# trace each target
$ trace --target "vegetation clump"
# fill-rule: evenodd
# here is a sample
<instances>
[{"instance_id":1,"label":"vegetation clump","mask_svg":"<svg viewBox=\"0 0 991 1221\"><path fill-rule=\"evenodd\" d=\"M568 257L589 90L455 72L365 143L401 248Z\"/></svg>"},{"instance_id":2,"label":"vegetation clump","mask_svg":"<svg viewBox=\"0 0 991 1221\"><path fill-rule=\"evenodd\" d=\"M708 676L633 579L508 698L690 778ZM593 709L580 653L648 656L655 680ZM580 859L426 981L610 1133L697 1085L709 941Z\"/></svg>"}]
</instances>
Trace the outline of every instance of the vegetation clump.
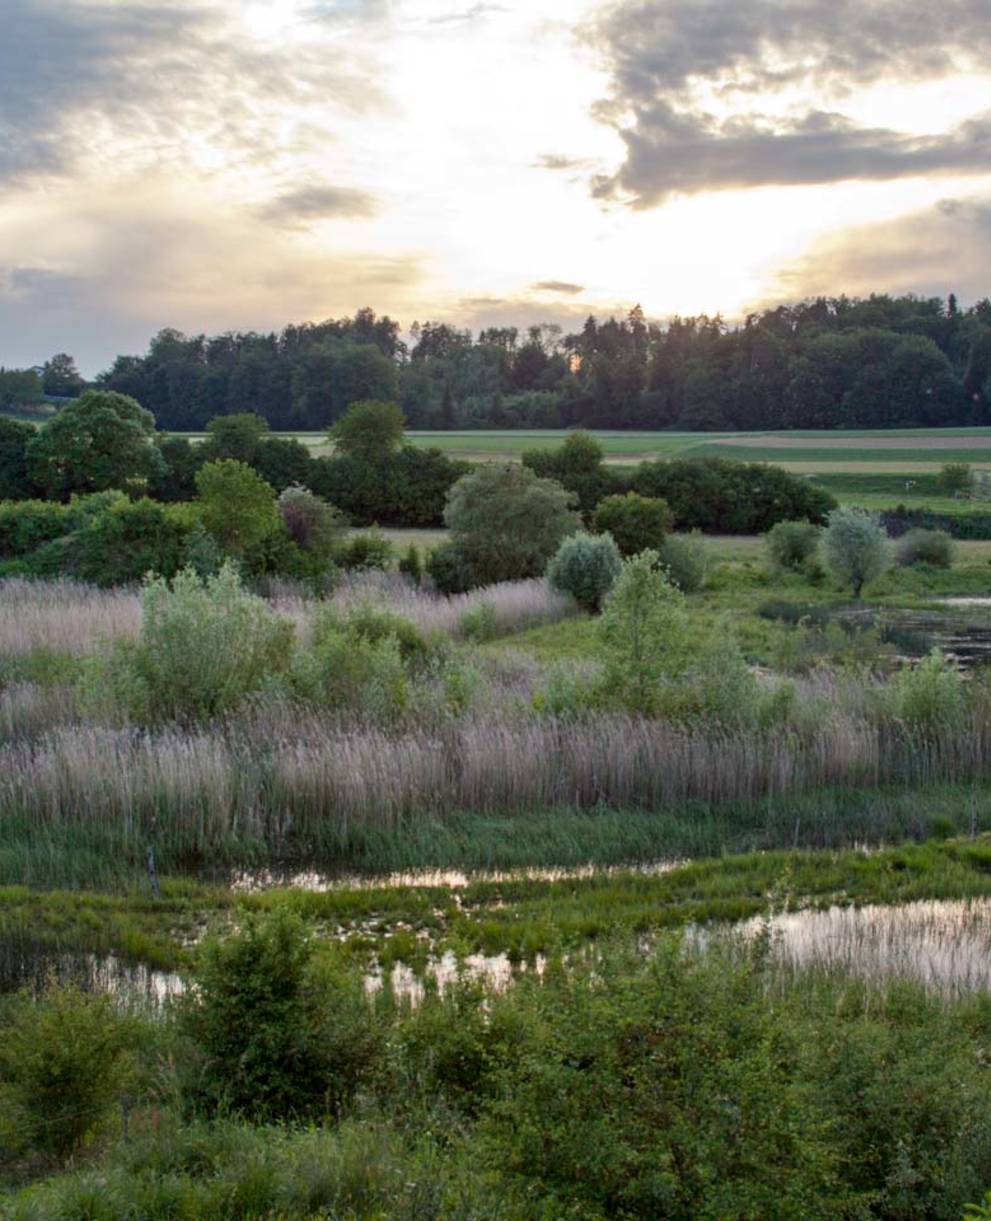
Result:
<instances>
[{"instance_id":1,"label":"vegetation clump","mask_svg":"<svg viewBox=\"0 0 991 1221\"><path fill-rule=\"evenodd\" d=\"M593 521L597 532L610 534L623 557L629 556L648 549L660 550L672 527L673 517L665 501L658 499L641 496L635 492L629 492L624 495L609 496L600 501L595 510Z\"/></svg>"},{"instance_id":2,"label":"vegetation clump","mask_svg":"<svg viewBox=\"0 0 991 1221\"><path fill-rule=\"evenodd\" d=\"M563 541L551 560L545 573L552 588L571 595L583 609L594 613L600 609L603 600L615 583L622 569L622 560L616 544L609 534L590 535L580 532Z\"/></svg>"},{"instance_id":3,"label":"vegetation clump","mask_svg":"<svg viewBox=\"0 0 991 1221\"><path fill-rule=\"evenodd\" d=\"M944 531L913 528L906 532L897 542L895 548L895 558L899 566L907 567L919 564L926 564L936 568L948 569L952 567L954 550L952 539Z\"/></svg>"},{"instance_id":4,"label":"vegetation clump","mask_svg":"<svg viewBox=\"0 0 991 1221\"><path fill-rule=\"evenodd\" d=\"M830 571L840 584L850 588L855 598L859 598L864 586L879 577L887 568L890 559L888 542L883 528L875 515L857 508L842 507L832 511L829 515L822 539L823 556Z\"/></svg>"}]
</instances>

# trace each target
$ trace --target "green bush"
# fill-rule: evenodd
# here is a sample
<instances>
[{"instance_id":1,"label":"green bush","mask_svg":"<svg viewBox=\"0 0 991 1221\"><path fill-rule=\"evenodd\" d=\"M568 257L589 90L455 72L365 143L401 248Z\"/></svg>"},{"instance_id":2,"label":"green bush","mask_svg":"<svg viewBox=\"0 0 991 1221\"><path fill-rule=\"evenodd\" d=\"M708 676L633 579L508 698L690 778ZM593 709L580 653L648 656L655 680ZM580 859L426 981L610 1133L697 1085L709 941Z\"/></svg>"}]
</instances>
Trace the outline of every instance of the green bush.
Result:
<instances>
[{"instance_id":1,"label":"green bush","mask_svg":"<svg viewBox=\"0 0 991 1221\"><path fill-rule=\"evenodd\" d=\"M334 559L339 567L347 571L388 570L391 565L394 551L392 542L375 531L353 535L348 538L335 550Z\"/></svg>"},{"instance_id":2,"label":"green bush","mask_svg":"<svg viewBox=\"0 0 991 1221\"><path fill-rule=\"evenodd\" d=\"M465 639L473 642L480 643L494 639L498 634L498 623L494 607L488 602L481 602L464 613L460 618L458 627L460 635Z\"/></svg>"},{"instance_id":3,"label":"green bush","mask_svg":"<svg viewBox=\"0 0 991 1221\"><path fill-rule=\"evenodd\" d=\"M647 549L660 550L672 527L673 517L667 503L661 499L644 497L634 491L623 495L608 496L599 503L592 518L596 532L610 534L622 555L629 556Z\"/></svg>"},{"instance_id":4,"label":"green bush","mask_svg":"<svg viewBox=\"0 0 991 1221\"><path fill-rule=\"evenodd\" d=\"M485 583L481 578L467 548L460 543L452 540L443 543L433 548L428 555L425 567L438 592L447 595L452 595L466 592Z\"/></svg>"},{"instance_id":5,"label":"green bush","mask_svg":"<svg viewBox=\"0 0 991 1221\"><path fill-rule=\"evenodd\" d=\"M39 500L25 500L0 504L0 556L7 558L21 558L29 555L43 544L65 536L77 526L78 514L72 505Z\"/></svg>"},{"instance_id":6,"label":"green bush","mask_svg":"<svg viewBox=\"0 0 991 1221\"><path fill-rule=\"evenodd\" d=\"M301 550L310 555L319 563L330 564L346 527L346 521L338 510L303 487L292 485L284 489L278 497L277 504L289 537Z\"/></svg>"},{"instance_id":7,"label":"green bush","mask_svg":"<svg viewBox=\"0 0 991 1221\"><path fill-rule=\"evenodd\" d=\"M972 491L974 480L972 470L968 463L947 463L942 466L937 476L937 482L941 489L950 495L957 495L968 494Z\"/></svg>"},{"instance_id":8,"label":"green bush","mask_svg":"<svg viewBox=\"0 0 991 1221\"><path fill-rule=\"evenodd\" d=\"M443 647L439 636L429 638L414 624L398 615L379 609L368 602L351 609L343 626L347 632L358 638L374 643L390 638L395 639L403 662L415 668L423 668L436 658ZM329 618L324 620L325 625L331 622ZM322 634L318 628L317 639Z\"/></svg>"},{"instance_id":9,"label":"green bush","mask_svg":"<svg viewBox=\"0 0 991 1221\"><path fill-rule=\"evenodd\" d=\"M183 565L188 541L197 523L195 512L187 505L167 506L144 498L133 502L125 500L94 516L73 536L67 549L63 567L80 580L103 586L138 582L149 572L171 579Z\"/></svg>"},{"instance_id":10,"label":"green bush","mask_svg":"<svg viewBox=\"0 0 991 1221\"><path fill-rule=\"evenodd\" d=\"M409 705L411 694L410 675L402 656L400 643L395 633L369 638L343 624L334 615L326 615L317 623L311 647L297 650L292 659L289 680L294 694L315 706L340 711L350 711L374 721L389 721L401 715Z\"/></svg>"},{"instance_id":11,"label":"green bush","mask_svg":"<svg viewBox=\"0 0 991 1221\"><path fill-rule=\"evenodd\" d=\"M684 593L694 593L701 589L705 583L708 567L708 559L704 544L697 531L688 536L680 535L669 535L664 541L659 552L659 559L673 585Z\"/></svg>"},{"instance_id":12,"label":"green bush","mask_svg":"<svg viewBox=\"0 0 991 1221\"><path fill-rule=\"evenodd\" d=\"M312 943L300 921L282 909L262 918L246 912L238 932L223 939L210 938L201 949L196 988L181 1011L181 1030L197 1050L195 1060L186 1070L185 1092L193 1108L211 1114L240 1114L259 1119L296 1119L322 1113L334 1114L350 1100L363 1077L373 1068L380 1041L358 978L315 964Z\"/></svg>"},{"instance_id":13,"label":"green bush","mask_svg":"<svg viewBox=\"0 0 991 1221\"><path fill-rule=\"evenodd\" d=\"M138 722L206 720L228 712L288 667L294 626L273 612L262 600L243 589L235 567L228 561L216 577L201 578L191 569L180 570L171 585L160 577L147 581L142 592L142 629L137 643L119 643L106 658L96 658L88 670L85 695L91 704L108 700Z\"/></svg>"},{"instance_id":14,"label":"green bush","mask_svg":"<svg viewBox=\"0 0 991 1221\"><path fill-rule=\"evenodd\" d=\"M228 555L241 557L283 526L272 488L251 467L240 461L225 459L206 463L195 475L203 525Z\"/></svg>"},{"instance_id":15,"label":"green bush","mask_svg":"<svg viewBox=\"0 0 991 1221\"><path fill-rule=\"evenodd\" d=\"M547 580L553 589L572 595L583 609L597 613L603 600L615 583L622 569L622 560L616 544L609 534L591 535L580 532L564 540L551 560L546 571Z\"/></svg>"},{"instance_id":16,"label":"green bush","mask_svg":"<svg viewBox=\"0 0 991 1221\"><path fill-rule=\"evenodd\" d=\"M910 530L898 540L895 546L895 558L899 566L912 566L918 564L925 564L944 569L952 568L954 549L954 545L948 534L939 530L929 530L916 528Z\"/></svg>"},{"instance_id":17,"label":"green bush","mask_svg":"<svg viewBox=\"0 0 991 1221\"><path fill-rule=\"evenodd\" d=\"M50 985L40 1002L24 994L6 1011L0 1028L0 1149L63 1158L82 1145L112 1115L133 1066L129 1052L135 1043L135 1024L120 1017L109 995L83 993L77 987Z\"/></svg>"},{"instance_id":18,"label":"green bush","mask_svg":"<svg viewBox=\"0 0 991 1221\"><path fill-rule=\"evenodd\" d=\"M820 533L819 527L807 521L783 521L774 525L765 537L765 545L773 565L780 570L802 571L817 551Z\"/></svg>"},{"instance_id":19,"label":"green bush","mask_svg":"<svg viewBox=\"0 0 991 1221\"><path fill-rule=\"evenodd\" d=\"M397 566L398 571L409 577L413 584L420 586L424 572L424 567L419 548L412 542L399 560Z\"/></svg>"},{"instance_id":20,"label":"green bush","mask_svg":"<svg viewBox=\"0 0 991 1221\"><path fill-rule=\"evenodd\" d=\"M966 709L964 683L959 669L941 654L938 649L934 649L927 657L915 665L902 668L890 681L884 695L884 706L889 713L917 729L932 729L944 725L962 723Z\"/></svg>"},{"instance_id":21,"label":"green bush","mask_svg":"<svg viewBox=\"0 0 991 1221\"><path fill-rule=\"evenodd\" d=\"M541 576L548 561L562 541L580 526L580 518L571 509L572 495L554 481L540 478L527 467L506 463L484 464L457 482L451 490L444 516L453 537L452 542L469 562L462 571L463 576L470 574L478 585Z\"/></svg>"}]
</instances>

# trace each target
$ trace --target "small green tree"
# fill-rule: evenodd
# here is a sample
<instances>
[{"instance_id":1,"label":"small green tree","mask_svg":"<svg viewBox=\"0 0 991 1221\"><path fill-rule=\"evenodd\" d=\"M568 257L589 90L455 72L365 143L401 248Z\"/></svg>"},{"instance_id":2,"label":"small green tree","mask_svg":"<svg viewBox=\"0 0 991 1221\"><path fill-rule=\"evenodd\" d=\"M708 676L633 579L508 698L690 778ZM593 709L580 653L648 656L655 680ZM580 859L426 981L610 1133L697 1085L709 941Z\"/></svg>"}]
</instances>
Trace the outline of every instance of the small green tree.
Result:
<instances>
[{"instance_id":1,"label":"small green tree","mask_svg":"<svg viewBox=\"0 0 991 1221\"><path fill-rule=\"evenodd\" d=\"M483 584L542 575L548 561L562 541L580 527L580 516L571 510L572 495L554 481L540 478L530 469L517 464L490 463L460 479L450 491L444 519L452 533L452 542L471 569L474 583Z\"/></svg>"},{"instance_id":2,"label":"small green tree","mask_svg":"<svg viewBox=\"0 0 991 1221\"><path fill-rule=\"evenodd\" d=\"M623 495L608 496L600 502L594 513L593 522L596 532L610 534L623 556L630 556L647 549L660 550L673 524L673 517L667 503L662 499L641 496L633 491Z\"/></svg>"},{"instance_id":3,"label":"small green tree","mask_svg":"<svg viewBox=\"0 0 991 1221\"><path fill-rule=\"evenodd\" d=\"M132 492L144 490L151 480L162 475L166 466L155 441L154 417L132 398L115 392L90 390L68 404L29 441L26 452L29 474L32 480L50 496L67 500L71 493L84 493L118 489Z\"/></svg>"},{"instance_id":4,"label":"small green tree","mask_svg":"<svg viewBox=\"0 0 991 1221\"><path fill-rule=\"evenodd\" d=\"M196 480L203 525L229 555L239 557L280 528L282 524L273 489L249 466L237 460L220 460L205 464L197 473Z\"/></svg>"},{"instance_id":5,"label":"small green tree","mask_svg":"<svg viewBox=\"0 0 991 1221\"><path fill-rule=\"evenodd\" d=\"M604 602L600 625L600 633L605 655L605 680L607 689L628 708L643 715L653 715L660 705L662 678L673 670L682 668L688 637L688 622L683 595L669 582L662 569L657 552L645 551L624 561L619 578Z\"/></svg>"},{"instance_id":6,"label":"small green tree","mask_svg":"<svg viewBox=\"0 0 991 1221\"><path fill-rule=\"evenodd\" d=\"M876 516L862 509L846 506L831 511L822 540L823 554L828 568L840 583L850 587L855 598L859 598L864 585L880 576L888 566L890 558L886 534Z\"/></svg>"},{"instance_id":7,"label":"small green tree","mask_svg":"<svg viewBox=\"0 0 991 1221\"><path fill-rule=\"evenodd\" d=\"M547 579L552 588L572 595L582 608L597 613L603 600L615 583L622 569L622 560L616 544L609 534L590 535L580 532L564 540L551 560L546 571Z\"/></svg>"},{"instance_id":8,"label":"small green tree","mask_svg":"<svg viewBox=\"0 0 991 1221\"><path fill-rule=\"evenodd\" d=\"M207 462L228 459L250 464L254 463L259 447L268 436L270 430L268 422L259 414L250 411L215 417L207 424L207 435L202 446L202 456Z\"/></svg>"},{"instance_id":9,"label":"small green tree","mask_svg":"<svg viewBox=\"0 0 991 1221\"><path fill-rule=\"evenodd\" d=\"M351 404L346 412L329 430L330 437L340 452L370 465L375 465L388 459L402 443L406 422L401 409L396 403L378 400L363 400Z\"/></svg>"},{"instance_id":10,"label":"small green tree","mask_svg":"<svg viewBox=\"0 0 991 1221\"><path fill-rule=\"evenodd\" d=\"M937 481L942 490L953 496L969 494L973 490L974 478L970 465L966 463L947 463L942 466L937 476Z\"/></svg>"}]
</instances>

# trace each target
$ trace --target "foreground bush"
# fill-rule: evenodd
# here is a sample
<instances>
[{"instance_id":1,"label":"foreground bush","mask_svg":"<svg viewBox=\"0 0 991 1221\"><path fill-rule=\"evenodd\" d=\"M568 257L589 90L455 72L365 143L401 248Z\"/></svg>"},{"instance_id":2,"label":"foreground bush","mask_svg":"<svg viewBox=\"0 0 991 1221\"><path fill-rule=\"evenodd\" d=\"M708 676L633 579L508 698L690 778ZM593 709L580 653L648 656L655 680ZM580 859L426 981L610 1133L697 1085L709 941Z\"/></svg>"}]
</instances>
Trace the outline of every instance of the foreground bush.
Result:
<instances>
[{"instance_id":1,"label":"foreground bush","mask_svg":"<svg viewBox=\"0 0 991 1221\"><path fill-rule=\"evenodd\" d=\"M604 598L615 583L622 569L622 561L616 544L608 533L594 536L579 532L564 541L549 563L546 574L549 585L558 591L572 595L581 607L588 611L597 612Z\"/></svg>"},{"instance_id":2,"label":"foreground bush","mask_svg":"<svg viewBox=\"0 0 991 1221\"><path fill-rule=\"evenodd\" d=\"M895 548L895 556L897 564L904 567L923 564L945 569L952 567L954 548L950 536L943 531L912 528L899 539Z\"/></svg>"},{"instance_id":3,"label":"foreground bush","mask_svg":"<svg viewBox=\"0 0 991 1221\"><path fill-rule=\"evenodd\" d=\"M149 579L142 592L142 626L138 642L119 642L109 657L96 659L89 672L89 700L97 706L108 698L119 711L142 723L165 720L204 721L230 711L288 665L293 636L292 624L276 615L264 601L243 589L235 567L227 562L218 575L201 578L190 568L180 571L171 585L161 578Z\"/></svg>"},{"instance_id":4,"label":"foreground bush","mask_svg":"<svg viewBox=\"0 0 991 1221\"><path fill-rule=\"evenodd\" d=\"M129 1052L135 1037L133 1025L119 1016L109 995L86 994L73 986L51 986L39 1002L25 995L17 998L0 1023L0 1161L4 1151L63 1158L81 1146L120 1105L119 1095L130 1074Z\"/></svg>"},{"instance_id":5,"label":"foreground bush","mask_svg":"<svg viewBox=\"0 0 991 1221\"><path fill-rule=\"evenodd\" d=\"M362 1077L373 1068L379 1039L357 977L321 976L314 961L313 944L300 921L283 911L262 919L248 915L236 935L207 941L202 949L196 990L182 1010L181 1029L195 1047L194 1062L186 1071L185 1091L193 1105L209 1114L233 1114L272 1120L336 1113L353 1095Z\"/></svg>"}]
</instances>

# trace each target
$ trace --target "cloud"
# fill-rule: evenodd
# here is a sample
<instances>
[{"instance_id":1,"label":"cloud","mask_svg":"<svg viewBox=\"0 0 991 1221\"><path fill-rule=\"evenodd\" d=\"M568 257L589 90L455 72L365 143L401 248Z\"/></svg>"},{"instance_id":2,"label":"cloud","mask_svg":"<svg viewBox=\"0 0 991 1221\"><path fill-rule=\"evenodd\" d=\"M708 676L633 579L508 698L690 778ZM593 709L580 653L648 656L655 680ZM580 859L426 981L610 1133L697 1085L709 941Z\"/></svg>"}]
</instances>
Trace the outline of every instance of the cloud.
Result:
<instances>
[{"instance_id":1,"label":"cloud","mask_svg":"<svg viewBox=\"0 0 991 1221\"><path fill-rule=\"evenodd\" d=\"M881 292L944 296L953 291L965 302L987 297L991 283L991 198L945 200L933 207L885 222L849 227L819 239L799 258L778 269L768 299L776 301L843 293L851 295Z\"/></svg>"},{"instance_id":2,"label":"cloud","mask_svg":"<svg viewBox=\"0 0 991 1221\"><path fill-rule=\"evenodd\" d=\"M281 193L257 209L257 215L267 222L292 227L304 222L338 217L348 219L372 217L377 210L377 202L374 196L362 190L353 188L312 184L303 186Z\"/></svg>"},{"instance_id":3,"label":"cloud","mask_svg":"<svg viewBox=\"0 0 991 1221\"><path fill-rule=\"evenodd\" d=\"M479 2L466 9L430 18L430 24L438 25L447 24L459 24L468 23L493 14L504 13L509 11L505 6L497 4Z\"/></svg>"},{"instance_id":4,"label":"cloud","mask_svg":"<svg viewBox=\"0 0 991 1221\"><path fill-rule=\"evenodd\" d=\"M559 154L541 154L532 164L534 168L541 168L556 171L562 171L586 168L594 163L589 159L573 157Z\"/></svg>"},{"instance_id":5,"label":"cloud","mask_svg":"<svg viewBox=\"0 0 991 1221\"><path fill-rule=\"evenodd\" d=\"M626 159L618 174L593 178L593 194L600 198L624 197L636 207L650 207L676 192L690 194L705 190L781 185L820 184L852 179L883 180L936 173L981 174L991 172L991 112L970 120L945 135L912 136L881 128L859 128L839 114L811 111L796 123L780 125L749 116L718 123L681 114L659 103L639 126L620 133L626 147Z\"/></svg>"},{"instance_id":6,"label":"cloud","mask_svg":"<svg viewBox=\"0 0 991 1221\"><path fill-rule=\"evenodd\" d=\"M548 280L535 283L530 287L535 291L547 292L568 295L574 295L584 291L584 286L568 282L556 280Z\"/></svg>"},{"instance_id":7,"label":"cloud","mask_svg":"<svg viewBox=\"0 0 991 1221\"><path fill-rule=\"evenodd\" d=\"M222 0L115 0L114 4L82 0L5 0L0 48L0 181L38 174L68 173L85 153L101 153L127 139L140 143L149 162L186 158L191 136L240 161L276 159L286 135L273 120L279 106L338 108L358 114L385 104L369 62L344 46L322 40L283 43L250 39Z\"/></svg>"},{"instance_id":8,"label":"cloud","mask_svg":"<svg viewBox=\"0 0 991 1221\"><path fill-rule=\"evenodd\" d=\"M611 92L596 107L597 118L615 127L625 146L625 160L614 174L593 179L593 194L648 208L675 192L777 184L833 182L853 178L890 178L938 172L977 173L991 171L991 120L983 113L947 132L919 135L859 125L835 111L835 104L878 81L913 81L950 76L966 69L981 71L991 50L991 28L985 0L948 0L934 7L907 0L747 0L621 0L585 32L611 72Z\"/></svg>"}]
</instances>

